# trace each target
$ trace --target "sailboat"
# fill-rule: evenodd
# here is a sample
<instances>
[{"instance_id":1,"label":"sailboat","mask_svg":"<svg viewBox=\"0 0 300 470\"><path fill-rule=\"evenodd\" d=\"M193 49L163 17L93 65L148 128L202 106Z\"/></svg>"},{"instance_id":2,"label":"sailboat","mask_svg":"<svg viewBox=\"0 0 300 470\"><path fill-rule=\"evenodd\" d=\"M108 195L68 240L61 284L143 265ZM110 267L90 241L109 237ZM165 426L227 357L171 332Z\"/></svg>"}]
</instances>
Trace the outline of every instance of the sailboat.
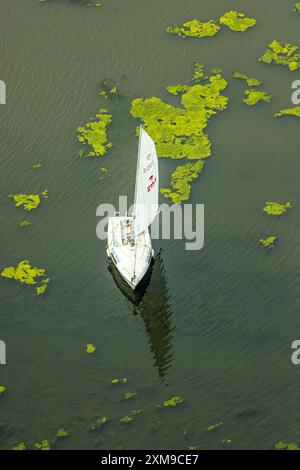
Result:
<instances>
[{"instance_id":1,"label":"sailboat","mask_svg":"<svg viewBox=\"0 0 300 470\"><path fill-rule=\"evenodd\" d=\"M140 127L134 202L132 216L121 216L117 213L114 217L109 217L107 235L107 254L127 284L134 290L144 277L149 269L154 253L149 232L149 227L158 213L159 179L158 162L155 143L144 129Z\"/></svg>"}]
</instances>

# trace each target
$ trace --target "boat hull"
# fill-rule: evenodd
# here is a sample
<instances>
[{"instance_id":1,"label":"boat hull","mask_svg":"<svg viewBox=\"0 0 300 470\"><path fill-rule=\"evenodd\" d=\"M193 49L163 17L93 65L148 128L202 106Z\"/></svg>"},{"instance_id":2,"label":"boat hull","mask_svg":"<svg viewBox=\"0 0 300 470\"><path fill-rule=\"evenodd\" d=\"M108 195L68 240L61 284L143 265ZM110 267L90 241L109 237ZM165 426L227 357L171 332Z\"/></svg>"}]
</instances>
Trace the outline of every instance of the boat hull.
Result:
<instances>
[{"instance_id":1,"label":"boat hull","mask_svg":"<svg viewBox=\"0 0 300 470\"><path fill-rule=\"evenodd\" d=\"M132 230L133 222L133 217L124 217L117 216L109 218L108 224L107 241L107 254L126 283L134 290L142 280L146 274L150 266L154 254L148 229L134 239Z\"/></svg>"}]
</instances>

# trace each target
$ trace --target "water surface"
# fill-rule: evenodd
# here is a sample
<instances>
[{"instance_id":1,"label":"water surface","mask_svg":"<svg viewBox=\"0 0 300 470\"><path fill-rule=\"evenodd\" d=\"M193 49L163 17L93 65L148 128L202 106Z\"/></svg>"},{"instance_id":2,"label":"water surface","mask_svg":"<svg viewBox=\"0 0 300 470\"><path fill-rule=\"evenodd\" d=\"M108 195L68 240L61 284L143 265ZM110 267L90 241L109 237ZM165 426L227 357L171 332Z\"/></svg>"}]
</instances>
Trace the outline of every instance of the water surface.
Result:
<instances>
[{"instance_id":1,"label":"water surface","mask_svg":"<svg viewBox=\"0 0 300 470\"><path fill-rule=\"evenodd\" d=\"M292 12L293 2L270 1L182 0L103 0L103 8L88 8L58 0L40 4L33 0L2 0L0 23L1 79L7 81L7 106L1 106L0 211L0 268L28 258L34 266L45 267L52 280L46 295L38 299L29 287L1 280L0 338L7 342L7 364L0 369L0 381L8 390L0 399L1 415L1 448L9 448L23 440L29 448L42 439L51 439L58 428L65 427L71 434L60 446L64 448L109 449L180 449L195 445L219 450L225 437L232 439L231 449L272 448L278 440L298 441L300 371L290 363L290 344L300 333L299 298L299 122L295 119L272 119L273 113L290 105L291 82L300 76L282 67L260 64L257 60L272 39L300 44L300 17ZM147 291L139 306L135 306L118 288L108 268L104 242L96 239L96 207L103 202L117 203L119 193L133 197L137 142L134 122L129 113L132 98L158 96L167 100L166 85L190 82L193 61L204 63L208 68L221 67L228 82L229 109L212 118L207 129L214 153L192 190L191 203L205 203L205 248L198 252L185 252L183 241L154 241L154 249L162 249L160 260L155 264ZM121 98L108 106L114 117L109 139L115 144L105 159L79 160L75 128L84 124L103 104L97 94L102 80L110 80L120 88ZM214 38L184 41L165 34L166 26L194 18L215 19L232 7L258 19L256 28L241 35L224 29ZM251 109L242 104L243 84L230 78L236 69L265 81L264 89L273 95L272 103ZM38 210L26 216L33 224L23 229L15 225L27 215L14 207L7 194L23 192L40 192L48 187L49 197ZM260 212L266 200L292 201L294 207L287 216L274 220ZM174 410L159 410L156 405L175 394L184 397L185 403ZM272 234L280 236L279 246L270 251L259 249L257 239ZM90 424L102 415L111 417L112 423L100 434L88 432ZM175 163L165 159L160 162L162 186L167 185ZM122 426L117 421L138 407L144 410L129 426ZM112 386L110 382L113 377L128 377L128 385ZM132 401L120 400L125 390L138 393ZM85 344L94 343L98 349L94 355L85 354ZM205 431L208 425L220 422L225 424L212 432ZM101 179L100 167L106 166L110 172ZM37 171L30 167L38 161L44 166Z\"/></svg>"}]
</instances>

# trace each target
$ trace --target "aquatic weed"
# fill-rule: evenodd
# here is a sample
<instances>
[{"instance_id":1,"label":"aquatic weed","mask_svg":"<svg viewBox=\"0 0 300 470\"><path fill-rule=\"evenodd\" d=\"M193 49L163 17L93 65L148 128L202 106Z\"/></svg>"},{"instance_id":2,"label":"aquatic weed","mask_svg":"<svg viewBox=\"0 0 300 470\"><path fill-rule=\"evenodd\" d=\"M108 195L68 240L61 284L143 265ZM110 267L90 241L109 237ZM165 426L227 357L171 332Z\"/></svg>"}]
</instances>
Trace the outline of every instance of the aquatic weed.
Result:
<instances>
[{"instance_id":1,"label":"aquatic weed","mask_svg":"<svg viewBox=\"0 0 300 470\"><path fill-rule=\"evenodd\" d=\"M259 91L255 89L251 89L249 90L245 90L245 97L243 101L243 102L249 106L253 106L257 104L259 102L263 102L268 103L271 101L272 97L273 96L269 95L264 91Z\"/></svg>"},{"instance_id":2,"label":"aquatic weed","mask_svg":"<svg viewBox=\"0 0 300 470\"><path fill-rule=\"evenodd\" d=\"M192 20L184 23L180 26L175 25L167 27L166 30L169 34L176 35L180 37L195 37L200 38L207 37L211 37L216 35L220 29L218 23L213 20L206 22L202 22L196 19Z\"/></svg>"},{"instance_id":3,"label":"aquatic weed","mask_svg":"<svg viewBox=\"0 0 300 470\"><path fill-rule=\"evenodd\" d=\"M17 224L21 227L23 227L31 225L32 223L26 220L22 221L17 222Z\"/></svg>"},{"instance_id":4,"label":"aquatic weed","mask_svg":"<svg viewBox=\"0 0 300 470\"><path fill-rule=\"evenodd\" d=\"M51 448L49 440L44 440L39 443L36 443L34 447L35 447L35 450L39 450L43 451L47 450L51 450Z\"/></svg>"},{"instance_id":5,"label":"aquatic weed","mask_svg":"<svg viewBox=\"0 0 300 470\"><path fill-rule=\"evenodd\" d=\"M300 2L296 2L298 3L295 3L293 7L293 11L296 12L300 13Z\"/></svg>"},{"instance_id":6,"label":"aquatic weed","mask_svg":"<svg viewBox=\"0 0 300 470\"><path fill-rule=\"evenodd\" d=\"M134 409L136 410L132 410L131 413L135 415L140 414L143 412L143 409Z\"/></svg>"},{"instance_id":7,"label":"aquatic weed","mask_svg":"<svg viewBox=\"0 0 300 470\"><path fill-rule=\"evenodd\" d=\"M138 98L132 101L131 111L132 117L141 119L146 130L155 142L159 157L178 159L198 160L195 164L187 163L176 168L171 177L171 188L162 188L161 192L167 198L171 198L173 202L180 203L189 198L191 187L190 182L197 178L202 169L204 164L203 160L211 155L211 143L204 131L210 118L219 112L227 109L228 97L222 94L228 84L219 71L212 73L209 77L205 77L202 66L196 62L194 74L198 74L197 81L203 75L204 84L197 83L191 86L187 85L177 85L167 88L171 94L181 94L181 107L176 107L163 101L156 97L146 99Z\"/></svg>"},{"instance_id":8,"label":"aquatic weed","mask_svg":"<svg viewBox=\"0 0 300 470\"><path fill-rule=\"evenodd\" d=\"M180 396L174 396L169 399L164 401L159 407L175 407L184 402L184 399Z\"/></svg>"},{"instance_id":9,"label":"aquatic weed","mask_svg":"<svg viewBox=\"0 0 300 470\"><path fill-rule=\"evenodd\" d=\"M130 399L136 396L138 394L134 392L127 392L123 395L123 399L126 400Z\"/></svg>"},{"instance_id":10,"label":"aquatic weed","mask_svg":"<svg viewBox=\"0 0 300 470\"><path fill-rule=\"evenodd\" d=\"M91 343L88 343L86 346L86 351L88 354L92 354L96 351L96 347Z\"/></svg>"},{"instance_id":11,"label":"aquatic weed","mask_svg":"<svg viewBox=\"0 0 300 470\"><path fill-rule=\"evenodd\" d=\"M167 90L170 94L177 95L184 92L189 90L190 86L188 85L182 85L178 84L178 85L169 86L168 85Z\"/></svg>"},{"instance_id":12,"label":"aquatic weed","mask_svg":"<svg viewBox=\"0 0 300 470\"><path fill-rule=\"evenodd\" d=\"M133 418L132 417L127 415L127 416L122 417L119 421L119 422L123 424L127 424L133 421Z\"/></svg>"},{"instance_id":13,"label":"aquatic weed","mask_svg":"<svg viewBox=\"0 0 300 470\"><path fill-rule=\"evenodd\" d=\"M85 156L89 157L104 156L108 149L112 147L112 143L108 142L107 135L107 126L111 123L112 119L112 115L108 114L108 110L101 108L98 113L92 121L86 124L85 127L78 127L77 132L77 138L79 142L90 145L89 146L93 149Z\"/></svg>"},{"instance_id":14,"label":"aquatic weed","mask_svg":"<svg viewBox=\"0 0 300 470\"><path fill-rule=\"evenodd\" d=\"M204 69L204 65L200 63L196 62L194 65L194 72L192 77L192 81L195 83L198 83L205 79L207 79L207 77L205 74ZM220 69L216 69L211 71L213 73L221 73L221 71Z\"/></svg>"},{"instance_id":15,"label":"aquatic weed","mask_svg":"<svg viewBox=\"0 0 300 470\"><path fill-rule=\"evenodd\" d=\"M247 85L252 87L261 85L263 82L255 78L250 78L245 74L235 71L233 75L234 78L244 80L246 81Z\"/></svg>"},{"instance_id":16,"label":"aquatic weed","mask_svg":"<svg viewBox=\"0 0 300 470\"><path fill-rule=\"evenodd\" d=\"M69 434L65 429L61 428L56 432L56 434L54 438L55 440L67 438L69 435Z\"/></svg>"},{"instance_id":17,"label":"aquatic weed","mask_svg":"<svg viewBox=\"0 0 300 470\"><path fill-rule=\"evenodd\" d=\"M278 450L300 450L300 448L297 443L285 443L281 441L280 440L277 444L276 442L275 449Z\"/></svg>"},{"instance_id":18,"label":"aquatic weed","mask_svg":"<svg viewBox=\"0 0 300 470\"><path fill-rule=\"evenodd\" d=\"M24 442L20 442L18 445L14 446L11 450L16 451L22 451L26 450L26 446Z\"/></svg>"},{"instance_id":19,"label":"aquatic weed","mask_svg":"<svg viewBox=\"0 0 300 470\"><path fill-rule=\"evenodd\" d=\"M270 236L265 239L262 238L258 241L265 247L270 247L270 248L274 247L274 243L277 241L278 237L274 236Z\"/></svg>"},{"instance_id":20,"label":"aquatic weed","mask_svg":"<svg viewBox=\"0 0 300 470\"><path fill-rule=\"evenodd\" d=\"M188 200L190 195L191 187L190 183L198 177L204 166L204 162L201 160L194 164L188 163L182 166L178 166L171 176L171 185L172 189L166 188L161 188L161 193L167 198L171 198L173 203L178 204L185 200Z\"/></svg>"},{"instance_id":21,"label":"aquatic weed","mask_svg":"<svg viewBox=\"0 0 300 470\"><path fill-rule=\"evenodd\" d=\"M293 116L300 117L300 106L296 107L281 110L273 115L276 117L289 116Z\"/></svg>"},{"instance_id":22,"label":"aquatic weed","mask_svg":"<svg viewBox=\"0 0 300 470\"><path fill-rule=\"evenodd\" d=\"M111 381L112 384L127 383L128 381L128 379L126 378L113 378Z\"/></svg>"},{"instance_id":23,"label":"aquatic weed","mask_svg":"<svg viewBox=\"0 0 300 470\"><path fill-rule=\"evenodd\" d=\"M243 32L252 27L256 25L256 19L252 18L249 18L243 13L232 10L231 10L222 15L219 20L221 22L219 23L227 26L233 31Z\"/></svg>"},{"instance_id":24,"label":"aquatic weed","mask_svg":"<svg viewBox=\"0 0 300 470\"><path fill-rule=\"evenodd\" d=\"M103 416L104 417L99 417L90 427L89 429L92 431L98 431L103 428L103 426L107 425L110 421L111 420L107 417Z\"/></svg>"},{"instance_id":25,"label":"aquatic weed","mask_svg":"<svg viewBox=\"0 0 300 470\"><path fill-rule=\"evenodd\" d=\"M259 59L259 61L269 64L275 64L287 66L291 71L295 71L299 69L300 65L300 54L293 54L297 51L298 47L289 43L281 43L277 40L273 40L269 45L269 48L265 50L264 54Z\"/></svg>"},{"instance_id":26,"label":"aquatic weed","mask_svg":"<svg viewBox=\"0 0 300 470\"><path fill-rule=\"evenodd\" d=\"M46 273L45 269L41 268L32 267L28 260L23 260L18 264L16 268L12 267L12 266L4 268L0 276L9 279L14 279L22 283L29 285L36 285L37 281L41 282L41 286L37 286L36 289L37 294L40 295L44 293L46 289L47 284L50 282L50 278L46 277Z\"/></svg>"},{"instance_id":27,"label":"aquatic weed","mask_svg":"<svg viewBox=\"0 0 300 470\"><path fill-rule=\"evenodd\" d=\"M220 423L217 423L213 425L208 426L206 429L208 431L212 431L223 425L223 422L218 422Z\"/></svg>"},{"instance_id":28,"label":"aquatic weed","mask_svg":"<svg viewBox=\"0 0 300 470\"><path fill-rule=\"evenodd\" d=\"M263 211L269 215L276 216L282 215L288 211L288 209L292 208L292 206L290 202L285 203L280 203L271 201L267 201L265 204L265 208L264 206Z\"/></svg>"},{"instance_id":29,"label":"aquatic weed","mask_svg":"<svg viewBox=\"0 0 300 470\"><path fill-rule=\"evenodd\" d=\"M23 210L30 211L37 208L41 202L41 198L48 198L48 190L44 190L41 194L31 194L27 195L25 194L13 194L9 195L9 197L14 199L15 205L16 207L23 206Z\"/></svg>"}]
</instances>

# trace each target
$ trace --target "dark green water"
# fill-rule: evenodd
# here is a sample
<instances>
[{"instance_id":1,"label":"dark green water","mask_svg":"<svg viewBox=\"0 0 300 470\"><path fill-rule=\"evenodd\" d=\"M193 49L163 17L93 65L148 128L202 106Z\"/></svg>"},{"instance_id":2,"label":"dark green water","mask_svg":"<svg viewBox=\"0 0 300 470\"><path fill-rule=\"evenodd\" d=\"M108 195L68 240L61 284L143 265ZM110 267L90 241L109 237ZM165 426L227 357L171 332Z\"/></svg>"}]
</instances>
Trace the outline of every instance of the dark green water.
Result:
<instances>
[{"instance_id":1,"label":"dark green water","mask_svg":"<svg viewBox=\"0 0 300 470\"><path fill-rule=\"evenodd\" d=\"M300 369L290 364L290 344L300 336L299 268L299 120L271 118L281 108L290 107L291 82L300 76L282 67L260 64L257 59L272 39L300 44L300 17L292 12L293 1L268 1L132 0L103 0L103 8L87 8L57 0L42 5L33 0L2 0L0 8L0 79L7 81L7 106L1 106L0 209L0 269L28 258L34 266L45 267L52 281L46 296L37 298L29 287L1 280L0 338L7 343L7 365L0 368L0 383L8 388L0 400L0 419L9 429L1 429L0 448L9 448L23 440L29 448L42 439L51 439L58 428L65 427L71 434L59 447L101 449L176 449L198 444L207 449L223 448L222 439L232 438L231 449L272 448L278 440L299 442L299 405ZM211 120L207 129L214 153L192 190L191 203L205 203L205 248L198 252L185 252L183 241L154 241L154 249L162 248L162 261L155 265L149 287L138 312L120 291L109 274L104 243L96 238L96 207L103 202L116 203L119 194L133 195L137 142L134 133L135 123L129 114L130 102L135 97L167 96L164 86L190 82L193 61L205 63L208 68L221 67L228 81L229 109ZM109 105L114 118L109 137L114 146L105 159L79 160L75 131L103 106L97 92L103 79L111 80L120 87L121 99ZM195 18L214 19L233 7L257 19L257 26L243 35L224 30L214 38L188 41L177 39L164 33L166 26ZM242 104L243 84L230 78L235 69L265 81L264 89L273 95L272 103L250 109ZM6 197L11 193L38 192L48 188L49 199L27 216ZM260 211L266 200L292 201L294 207L284 218L269 218ZM277 234L281 239L275 250L264 251L257 246L258 237ZM157 404L174 395L184 396L184 404L173 410L158 410ZM89 425L102 415L109 416L113 422L100 434L88 432ZM163 160L160 165L162 186L167 184L175 162ZM126 427L117 421L138 407L145 411ZM112 386L109 381L115 377L128 377L128 385ZM125 390L138 393L132 401L120 400ZM94 343L98 349L93 356L85 353L85 344ZM33 225L23 229L15 224L26 217ZM205 431L208 425L221 422L225 424L212 432ZM101 179L100 166L107 166L110 174ZM43 169L32 170L32 163L43 162Z\"/></svg>"}]
</instances>

